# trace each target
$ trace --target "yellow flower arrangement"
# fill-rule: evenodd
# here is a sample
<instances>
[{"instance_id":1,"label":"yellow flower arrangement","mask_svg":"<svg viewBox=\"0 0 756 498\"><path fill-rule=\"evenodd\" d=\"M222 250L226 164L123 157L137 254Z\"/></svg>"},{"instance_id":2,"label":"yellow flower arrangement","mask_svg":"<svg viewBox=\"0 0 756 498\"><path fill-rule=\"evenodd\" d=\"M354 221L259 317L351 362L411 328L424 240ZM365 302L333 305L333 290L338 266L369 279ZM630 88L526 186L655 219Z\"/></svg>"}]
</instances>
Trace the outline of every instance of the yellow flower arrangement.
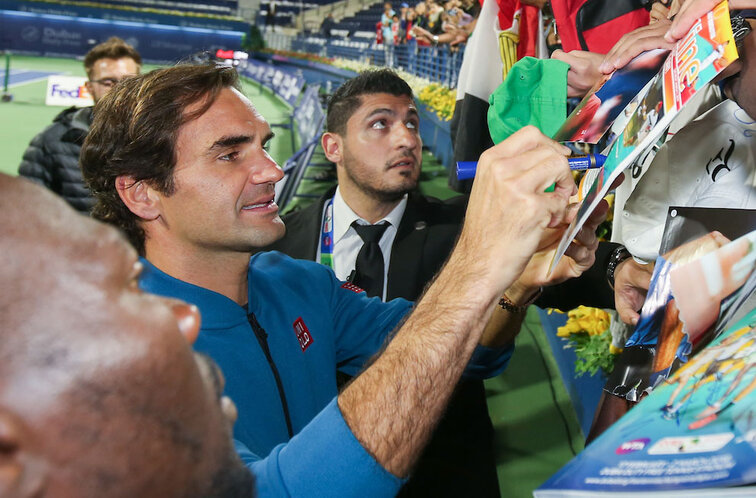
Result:
<instances>
[{"instance_id":1,"label":"yellow flower arrangement","mask_svg":"<svg viewBox=\"0 0 756 498\"><path fill-rule=\"evenodd\" d=\"M601 309L582 306L568 312L568 320L565 326L558 328L557 336L566 338L575 333L585 332L591 335L599 335L608 329L610 322L610 318L608 313Z\"/></svg>"},{"instance_id":2,"label":"yellow flower arrangement","mask_svg":"<svg viewBox=\"0 0 756 498\"><path fill-rule=\"evenodd\" d=\"M456 90L448 88L436 83L431 83L423 88L418 94L418 98L434 110L440 119L448 121L452 118L456 102Z\"/></svg>"},{"instance_id":3,"label":"yellow flower arrangement","mask_svg":"<svg viewBox=\"0 0 756 498\"><path fill-rule=\"evenodd\" d=\"M441 120L450 121L453 115L456 102L456 89L452 89L444 86L438 83L433 83L426 79L398 69L395 71L406 81L420 101L424 103L434 111ZM340 68L358 72L378 67L364 62L345 59L337 57L328 63Z\"/></svg>"},{"instance_id":4,"label":"yellow flower arrangement","mask_svg":"<svg viewBox=\"0 0 756 498\"><path fill-rule=\"evenodd\" d=\"M579 376L586 373L594 376L600 369L606 374L610 373L613 367L615 357L621 350L611 345L610 314L602 309L581 306L568 312L568 319L565 325L557 329L557 336L570 340L566 347L574 348L576 356L575 373Z\"/></svg>"}]
</instances>

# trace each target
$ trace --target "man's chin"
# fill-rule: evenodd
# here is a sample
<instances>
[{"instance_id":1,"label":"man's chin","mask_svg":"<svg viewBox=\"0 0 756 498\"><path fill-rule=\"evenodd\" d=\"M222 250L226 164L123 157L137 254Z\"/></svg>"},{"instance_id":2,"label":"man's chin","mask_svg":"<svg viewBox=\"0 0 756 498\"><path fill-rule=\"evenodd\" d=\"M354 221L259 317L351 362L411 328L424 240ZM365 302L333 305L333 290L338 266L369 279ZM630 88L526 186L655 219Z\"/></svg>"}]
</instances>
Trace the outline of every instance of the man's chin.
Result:
<instances>
[{"instance_id":1,"label":"man's chin","mask_svg":"<svg viewBox=\"0 0 756 498\"><path fill-rule=\"evenodd\" d=\"M377 196L381 201L386 202L394 202L400 200L407 194L415 190L417 186L417 183L408 184L389 189L384 189L379 192L376 192Z\"/></svg>"},{"instance_id":2,"label":"man's chin","mask_svg":"<svg viewBox=\"0 0 756 498\"><path fill-rule=\"evenodd\" d=\"M284 237L286 230L285 226L280 217L277 217L272 224L264 229L259 230L255 235L255 244L257 249L268 246Z\"/></svg>"}]
</instances>

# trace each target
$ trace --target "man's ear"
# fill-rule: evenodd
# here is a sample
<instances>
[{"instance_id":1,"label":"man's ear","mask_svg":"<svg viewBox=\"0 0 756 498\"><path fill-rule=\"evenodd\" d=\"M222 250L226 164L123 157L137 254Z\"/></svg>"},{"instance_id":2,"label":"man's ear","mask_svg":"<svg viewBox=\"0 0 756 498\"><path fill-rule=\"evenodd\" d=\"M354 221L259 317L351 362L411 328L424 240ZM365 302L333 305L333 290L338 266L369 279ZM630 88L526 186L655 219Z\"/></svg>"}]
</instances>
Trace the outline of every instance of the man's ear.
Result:
<instances>
[{"instance_id":1,"label":"man's ear","mask_svg":"<svg viewBox=\"0 0 756 498\"><path fill-rule=\"evenodd\" d=\"M27 440L27 429L20 420L0 405L0 496L13 496L24 497L41 496L46 478L44 467L38 460L27 453L24 445Z\"/></svg>"},{"instance_id":2,"label":"man's ear","mask_svg":"<svg viewBox=\"0 0 756 498\"><path fill-rule=\"evenodd\" d=\"M88 80L88 81L85 82L85 87L86 87L89 94L93 98L94 93L93 92L93 86L92 82Z\"/></svg>"},{"instance_id":3,"label":"man's ear","mask_svg":"<svg viewBox=\"0 0 756 498\"><path fill-rule=\"evenodd\" d=\"M327 159L335 164L339 164L341 162L343 153L342 146L342 140L339 134L327 132L323 134L321 141L324 152Z\"/></svg>"},{"instance_id":4,"label":"man's ear","mask_svg":"<svg viewBox=\"0 0 756 498\"><path fill-rule=\"evenodd\" d=\"M149 221L157 219L160 214L160 197L157 191L144 181L136 181L131 176L121 175L116 178L115 185L117 191L121 199L131 212L144 220Z\"/></svg>"}]
</instances>

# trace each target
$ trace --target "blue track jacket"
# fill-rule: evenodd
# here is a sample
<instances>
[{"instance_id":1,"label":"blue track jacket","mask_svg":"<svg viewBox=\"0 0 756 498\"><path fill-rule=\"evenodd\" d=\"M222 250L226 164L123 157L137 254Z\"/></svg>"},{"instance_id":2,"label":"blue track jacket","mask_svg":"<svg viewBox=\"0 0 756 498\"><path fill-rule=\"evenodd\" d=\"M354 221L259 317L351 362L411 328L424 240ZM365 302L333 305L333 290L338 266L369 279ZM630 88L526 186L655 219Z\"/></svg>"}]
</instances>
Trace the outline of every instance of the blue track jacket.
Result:
<instances>
[{"instance_id":1,"label":"blue track jacket","mask_svg":"<svg viewBox=\"0 0 756 498\"><path fill-rule=\"evenodd\" d=\"M354 376L380 348L388 335L411 308L412 303L400 298L384 304L379 298L370 298L353 286L336 279L331 269L311 261L295 260L277 252L255 254L250 260L248 306L244 308L222 295L176 279L164 273L145 260L139 286L144 290L160 295L178 298L197 306L201 314L201 330L194 349L212 357L220 365L226 380L225 393L235 401L239 416L234 428L234 441L240 456L256 475L259 496L394 496L404 482L386 471L358 442L345 422L336 403L336 369ZM506 366L513 348L495 349L477 347L466 374L482 377L496 375Z\"/></svg>"}]
</instances>

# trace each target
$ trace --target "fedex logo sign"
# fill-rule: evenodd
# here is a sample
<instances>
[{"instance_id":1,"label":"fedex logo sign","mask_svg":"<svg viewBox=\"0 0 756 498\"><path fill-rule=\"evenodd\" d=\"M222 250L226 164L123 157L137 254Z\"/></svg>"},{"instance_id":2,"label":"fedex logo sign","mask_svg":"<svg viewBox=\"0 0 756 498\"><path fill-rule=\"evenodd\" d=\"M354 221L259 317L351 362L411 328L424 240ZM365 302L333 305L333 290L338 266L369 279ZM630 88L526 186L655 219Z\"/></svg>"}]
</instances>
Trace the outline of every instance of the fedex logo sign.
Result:
<instances>
[{"instance_id":1,"label":"fedex logo sign","mask_svg":"<svg viewBox=\"0 0 756 498\"><path fill-rule=\"evenodd\" d=\"M60 76L55 75L48 78L47 92L45 101L46 105L55 106L73 106L84 107L93 105L93 101L85 85L87 79L84 77Z\"/></svg>"},{"instance_id":2,"label":"fedex logo sign","mask_svg":"<svg viewBox=\"0 0 756 498\"><path fill-rule=\"evenodd\" d=\"M82 85L76 88L65 87L61 85L57 84L53 84L51 90L51 96L55 97L55 96L71 98L77 99L90 97L87 89L85 85Z\"/></svg>"}]
</instances>

